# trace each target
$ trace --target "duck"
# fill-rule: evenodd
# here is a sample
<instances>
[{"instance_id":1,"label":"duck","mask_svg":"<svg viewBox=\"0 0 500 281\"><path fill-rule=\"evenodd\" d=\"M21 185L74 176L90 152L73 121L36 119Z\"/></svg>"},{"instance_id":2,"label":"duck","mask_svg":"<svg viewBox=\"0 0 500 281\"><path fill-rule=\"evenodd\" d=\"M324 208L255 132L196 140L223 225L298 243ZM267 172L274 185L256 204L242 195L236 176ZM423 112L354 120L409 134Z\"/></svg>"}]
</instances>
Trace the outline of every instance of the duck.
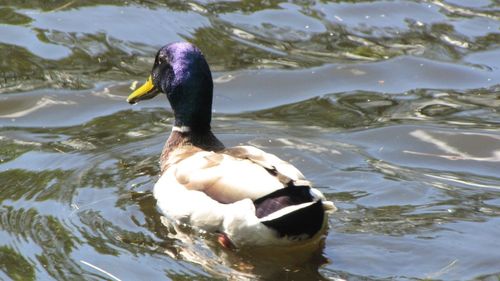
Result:
<instances>
[{"instance_id":1,"label":"duck","mask_svg":"<svg viewBox=\"0 0 500 281\"><path fill-rule=\"evenodd\" d=\"M288 247L320 242L328 227L328 215L337 209L335 205L313 186L296 167L274 155L253 146L246 145L227 147L215 136L211 129L213 90L213 80L209 65L200 49L188 42L176 42L165 45L157 52L151 72L145 83L130 94L127 99L128 103L135 104L143 100L151 99L161 93L166 95L174 115L174 120L171 132L163 148L160 158L160 176L153 188L153 194L157 202L157 206L163 215L174 222L218 235L218 241L223 247L234 248L269 246Z\"/></svg>"}]
</instances>

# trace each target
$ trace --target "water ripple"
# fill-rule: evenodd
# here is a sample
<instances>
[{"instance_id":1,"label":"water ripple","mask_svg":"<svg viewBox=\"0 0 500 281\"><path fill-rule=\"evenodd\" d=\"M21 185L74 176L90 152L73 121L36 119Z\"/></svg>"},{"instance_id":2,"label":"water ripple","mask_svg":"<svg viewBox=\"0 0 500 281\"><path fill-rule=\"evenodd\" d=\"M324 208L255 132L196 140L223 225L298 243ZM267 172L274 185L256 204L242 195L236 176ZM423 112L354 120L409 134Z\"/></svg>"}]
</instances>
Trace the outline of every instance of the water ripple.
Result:
<instances>
[{"instance_id":1,"label":"water ripple","mask_svg":"<svg viewBox=\"0 0 500 281\"><path fill-rule=\"evenodd\" d=\"M8 1L0 9L0 46L0 170L0 279L27 280L159 280L163 279L184 280L325 280L434 279L453 280L494 279L498 277L498 244L500 208L498 165L500 155L499 118L499 61L500 23L498 2L489 0L373 1L192 1ZM215 236L182 226L172 226L158 211L151 191L159 173L158 156L171 128L173 115L164 96L131 107L124 101L132 88L146 78L159 45L186 39L202 48L215 77L213 129L227 146L252 144L295 164L340 210L329 218L331 227L322 247L315 255L304 257L248 251L230 251L219 246Z\"/></svg>"}]
</instances>

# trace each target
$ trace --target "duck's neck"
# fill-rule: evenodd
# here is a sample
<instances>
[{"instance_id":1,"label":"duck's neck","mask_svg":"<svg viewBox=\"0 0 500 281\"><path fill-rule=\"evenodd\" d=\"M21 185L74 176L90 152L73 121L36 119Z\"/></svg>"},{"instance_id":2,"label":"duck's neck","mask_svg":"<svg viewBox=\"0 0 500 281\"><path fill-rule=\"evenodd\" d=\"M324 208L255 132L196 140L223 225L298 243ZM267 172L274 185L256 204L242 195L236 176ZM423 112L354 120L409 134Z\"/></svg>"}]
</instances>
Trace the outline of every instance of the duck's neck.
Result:
<instances>
[{"instance_id":1,"label":"duck's neck","mask_svg":"<svg viewBox=\"0 0 500 281\"><path fill-rule=\"evenodd\" d=\"M201 131L193 129L187 126L173 126L172 131L163 149L160 161L162 173L168 166L169 158L174 150L178 149L182 147L196 147L202 150L213 151L219 151L225 148L224 146L209 129Z\"/></svg>"}]
</instances>

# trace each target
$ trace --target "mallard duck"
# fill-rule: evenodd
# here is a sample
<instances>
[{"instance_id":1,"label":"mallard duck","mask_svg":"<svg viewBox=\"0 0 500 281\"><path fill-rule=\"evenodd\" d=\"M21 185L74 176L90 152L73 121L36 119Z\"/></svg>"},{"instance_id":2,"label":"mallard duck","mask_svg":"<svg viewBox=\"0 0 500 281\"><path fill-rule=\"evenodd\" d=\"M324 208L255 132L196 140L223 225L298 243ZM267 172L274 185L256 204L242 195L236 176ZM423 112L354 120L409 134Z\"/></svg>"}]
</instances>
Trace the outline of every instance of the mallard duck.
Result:
<instances>
[{"instance_id":1,"label":"mallard duck","mask_svg":"<svg viewBox=\"0 0 500 281\"><path fill-rule=\"evenodd\" d=\"M161 174L153 190L159 208L166 216L174 221L187 224L206 231L218 233L220 244L227 247L262 246L286 246L317 241L322 237L327 227L327 214L336 209L333 203L326 200L322 193L311 186L300 171L290 164L273 155L251 146L239 146L226 148L211 131L211 120L213 89L213 82L209 66L202 53L196 46L185 42L168 44L160 49L156 55L152 71L146 82L129 96L127 100L130 104L155 97L159 93L166 94L174 114L175 119L171 133L164 147L160 158Z\"/></svg>"}]
</instances>

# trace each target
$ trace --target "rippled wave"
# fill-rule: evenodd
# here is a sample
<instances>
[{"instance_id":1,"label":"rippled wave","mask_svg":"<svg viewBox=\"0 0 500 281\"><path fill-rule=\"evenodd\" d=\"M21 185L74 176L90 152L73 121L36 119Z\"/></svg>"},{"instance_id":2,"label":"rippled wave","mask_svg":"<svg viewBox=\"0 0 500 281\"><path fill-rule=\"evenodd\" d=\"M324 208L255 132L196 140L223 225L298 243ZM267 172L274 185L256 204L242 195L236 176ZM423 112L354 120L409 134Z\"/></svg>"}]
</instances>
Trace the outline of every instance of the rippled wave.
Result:
<instances>
[{"instance_id":1,"label":"rippled wave","mask_svg":"<svg viewBox=\"0 0 500 281\"><path fill-rule=\"evenodd\" d=\"M490 0L374 1L128 1L6 1L0 5L0 191L0 280L161 280L197 280L228 279L235 280L466 279L498 279L499 243L500 193L499 189L500 125L499 3ZM145 79L158 46L181 39L197 44L210 62L215 82L214 130L227 145L250 144L265 149L293 163L340 208L330 219L330 229L320 252L302 258L274 252L232 251L220 248L212 234L198 232L186 226L174 227L157 211L151 191L158 174L158 156L174 118L164 96L132 107L124 101L132 86Z\"/></svg>"}]
</instances>

